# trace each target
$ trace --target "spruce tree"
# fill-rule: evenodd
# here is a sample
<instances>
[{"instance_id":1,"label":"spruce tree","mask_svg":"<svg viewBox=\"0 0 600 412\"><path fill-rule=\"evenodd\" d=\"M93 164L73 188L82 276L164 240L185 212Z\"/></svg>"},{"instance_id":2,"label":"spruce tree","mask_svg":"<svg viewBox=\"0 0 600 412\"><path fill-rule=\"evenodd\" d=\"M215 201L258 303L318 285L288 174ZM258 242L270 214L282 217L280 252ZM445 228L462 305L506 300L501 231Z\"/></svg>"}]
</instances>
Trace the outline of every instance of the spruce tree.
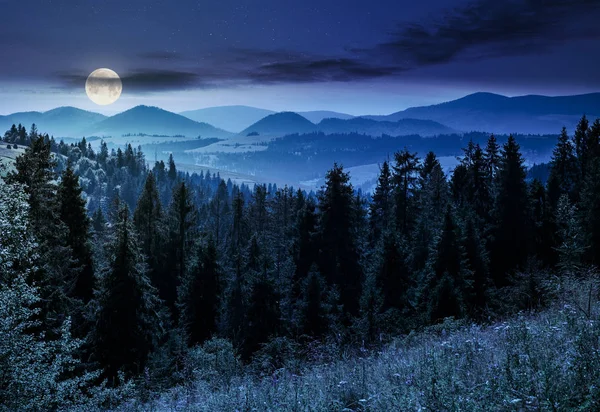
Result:
<instances>
[{"instance_id":1,"label":"spruce tree","mask_svg":"<svg viewBox=\"0 0 600 412\"><path fill-rule=\"evenodd\" d=\"M552 155L550 173L548 187L549 201L553 208L556 206L561 195L566 193L570 196L571 200L575 200L575 186L577 178L577 160L575 156L573 145L570 138L567 133L566 128L563 127Z\"/></svg>"},{"instance_id":2,"label":"spruce tree","mask_svg":"<svg viewBox=\"0 0 600 412\"><path fill-rule=\"evenodd\" d=\"M581 225L583 229L583 236L584 244L587 248L584 256L585 262L596 265L600 265L600 158L596 158L591 162L581 196L581 201L579 205L579 213Z\"/></svg>"},{"instance_id":3,"label":"spruce tree","mask_svg":"<svg viewBox=\"0 0 600 412\"><path fill-rule=\"evenodd\" d=\"M434 244L428 265L428 282L424 285L428 290L423 295L426 299L427 310L429 321L436 322L445 317L453 316L458 317L464 315L464 303L472 285L470 281L470 273L465 263L464 250L460 241L459 229L455 222L451 206L447 205L444 217L443 229Z\"/></svg>"},{"instance_id":4,"label":"spruce tree","mask_svg":"<svg viewBox=\"0 0 600 412\"><path fill-rule=\"evenodd\" d=\"M128 376L133 376L143 372L149 353L156 347L163 333L164 318L161 314L161 302L147 275L143 255L137 240L127 207L123 206L119 212L119 219L116 225L113 242L109 245L110 253L109 264L100 278L100 286L97 298L99 307L91 340L94 360L99 363L110 383L118 384L117 374L121 370Z\"/></svg>"},{"instance_id":5,"label":"spruce tree","mask_svg":"<svg viewBox=\"0 0 600 412\"><path fill-rule=\"evenodd\" d=\"M577 162L577 179L575 183L575 197L578 201L586 179L586 175L590 158L588 136L589 122L585 115L580 120L574 134L574 146Z\"/></svg>"},{"instance_id":6,"label":"spruce tree","mask_svg":"<svg viewBox=\"0 0 600 412\"><path fill-rule=\"evenodd\" d=\"M303 333L309 336L317 338L321 337L327 330L327 313L326 290L327 286L325 281L319 272L317 266L313 263L302 285L302 293L299 301L301 310L301 329Z\"/></svg>"},{"instance_id":7,"label":"spruce tree","mask_svg":"<svg viewBox=\"0 0 600 412\"><path fill-rule=\"evenodd\" d=\"M388 228L391 223L393 208L393 185L391 172L388 161L384 161L381 168L377 186L373 195L370 207L369 221L372 238L371 241L376 242L381 236L385 228Z\"/></svg>"},{"instance_id":8,"label":"spruce tree","mask_svg":"<svg viewBox=\"0 0 600 412\"><path fill-rule=\"evenodd\" d=\"M166 260L167 268L164 279L161 283L161 297L172 311L175 316L176 309L175 304L177 297L177 289L186 272L191 256L197 232L197 211L192 201L189 185L182 181L175 186L169 211L169 218L170 236Z\"/></svg>"},{"instance_id":9,"label":"spruce tree","mask_svg":"<svg viewBox=\"0 0 600 412\"><path fill-rule=\"evenodd\" d=\"M54 183L55 177L53 170L55 162L50 151L50 144L41 136L33 140L23 155L17 157L15 164L16 171L9 173L5 178L8 184L18 183L23 185L28 196L29 212L32 230L39 244L38 251L40 257L38 269L30 274L30 282L35 282L39 289L41 298L37 303L41 310L39 314L42 321L42 328L48 330L51 334L58 333L59 326L72 306L72 302L68 297L68 293L76 282L77 271L72 268L73 261L71 248L67 245L68 229L60 218L60 205L57 194L57 188Z\"/></svg>"},{"instance_id":10,"label":"spruce tree","mask_svg":"<svg viewBox=\"0 0 600 412\"><path fill-rule=\"evenodd\" d=\"M242 357L248 360L254 352L260 348L260 344L267 343L270 338L277 336L280 326L280 314L279 301L280 297L274 283L269 277L265 267L252 283L247 312L247 322L246 326L245 339L242 352Z\"/></svg>"},{"instance_id":11,"label":"spruce tree","mask_svg":"<svg viewBox=\"0 0 600 412\"><path fill-rule=\"evenodd\" d=\"M133 217L133 223L139 238L142 251L146 257L148 266L148 275L152 281L154 286L158 288L164 292L165 286L165 281L164 277L165 269L164 265L167 230L165 218L160 200L155 178L154 173L150 172L147 176L143 190L137 202Z\"/></svg>"},{"instance_id":12,"label":"spruce tree","mask_svg":"<svg viewBox=\"0 0 600 412\"><path fill-rule=\"evenodd\" d=\"M392 308L402 312L408 309L408 291L411 286L410 274L405 255L401 250L393 234L386 234L383 239L376 279L376 285L381 291L382 299L381 306L382 312Z\"/></svg>"},{"instance_id":13,"label":"spruce tree","mask_svg":"<svg viewBox=\"0 0 600 412\"><path fill-rule=\"evenodd\" d=\"M177 171L175 163L173 157L172 152L169 156L168 163L168 170L167 175L170 180L174 182L177 177Z\"/></svg>"},{"instance_id":14,"label":"spruce tree","mask_svg":"<svg viewBox=\"0 0 600 412\"><path fill-rule=\"evenodd\" d=\"M62 174L62 178L58 187L58 200L60 204L60 217L67 227L67 244L70 248L74 259L72 267L77 273L75 282L71 295L82 300L85 304L92 298L94 286L94 269L92 259L92 251L90 243L90 220L88 217L85 202L83 198L78 176L74 174L73 170L69 164L67 168Z\"/></svg>"},{"instance_id":15,"label":"spruce tree","mask_svg":"<svg viewBox=\"0 0 600 412\"><path fill-rule=\"evenodd\" d=\"M471 285L466 288L464 297L467 309L474 318L479 319L484 315L485 311L489 304L492 283L489 274L489 257L485 245L485 241L476 223L475 218L472 214L468 214L465 220L463 233L462 244L465 259L464 263L470 274Z\"/></svg>"},{"instance_id":16,"label":"spruce tree","mask_svg":"<svg viewBox=\"0 0 600 412\"><path fill-rule=\"evenodd\" d=\"M179 295L179 304L181 316L180 323L186 330L188 337L188 341L190 345L200 344L211 337L216 331L220 299L222 293L221 289L222 275L220 266L218 262L217 251L213 241L210 237L207 244L200 250L196 264L192 266L182 285L182 289Z\"/></svg>"},{"instance_id":17,"label":"spruce tree","mask_svg":"<svg viewBox=\"0 0 600 412\"><path fill-rule=\"evenodd\" d=\"M528 187L526 181L526 173L524 165L524 160L520 152L520 148L513 136L510 136L501 153L500 163L496 181L497 194L493 212L493 241L491 247L491 265L494 280L497 286L506 286L508 282L508 276L517 269L524 267L530 251L531 222L529 206Z\"/></svg>"},{"instance_id":18,"label":"spruce tree","mask_svg":"<svg viewBox=\"0 0 600 412\"><path fill-rule=\"evenodd\" d=\"M416 153L411 153L406 149L402 151L395 153L394 157L393 174L393 179L395 190L394 198L395 200L395 222L397 230L404 235L408 235L411 231L415 215L414 211L415 205L415 192L417 188L417 181L419 169L419 160Z\"/></svg>"},{"instance_id":19,"label":"spruce tree","mask_svg":"<svg viewBox=\"0 0 600 412\"><path fill-rule=\"evenodd\" d=\"M320 211L319 230L321 248L319 260L319 268L329 285L339 285L341 301L346 313L353 315L358 314L362 280L362 269L359 262L359 252L353 232L355 221L356 213L352 186L349 181L349 176L340 165L334 164L334 168L327 172L325 185L319 195L319 207Z\"/></svg>"}]
</instances>

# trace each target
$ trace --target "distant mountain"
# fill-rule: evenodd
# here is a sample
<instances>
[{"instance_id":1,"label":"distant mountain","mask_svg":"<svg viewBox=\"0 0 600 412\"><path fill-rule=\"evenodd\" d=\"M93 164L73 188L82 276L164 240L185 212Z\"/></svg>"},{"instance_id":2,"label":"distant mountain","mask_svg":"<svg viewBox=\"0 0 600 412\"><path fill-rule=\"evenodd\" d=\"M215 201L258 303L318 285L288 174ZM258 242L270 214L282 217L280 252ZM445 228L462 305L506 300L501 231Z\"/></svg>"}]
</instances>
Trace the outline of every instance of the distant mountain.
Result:
<instances>
[{"instance_id":1,"label":"distant mountain","mask_svg":"<svg viewBox=\"0 0 600 412\"><path fill-rule=\"evenodd\" d=\"M250 133L257 133L261 135L274 136L280 136L297 133L308 133L316 130L316 125L299 114L292 112L282 112L269 115L255 123L241 132L242 135L246 135Z\"/></svg>"},{"instance_id":2,"label":"distant mountain","mask_svg":"<svg viewBox=\"0 0 600 412\"><path fill-rule=\"evenodd\" d=\"M419 135L425 137L446 134L456 133L456 131L444 125L434 121L429 120L409 119L402 119L394 122L388 121L379 121L363 118L354 118L346 120L329 118L322 121L317 125L317 129L327 134L340 133L353 133L366 134L372 136L380 136L384 134L394 136Z\"/></svg>"},{"instance_id":3,"label":"distant mountain","mask_svg":"<svg viewBox=\"0 0 600 412\"><path fill-rule=\"evenodd\" d=\"M16 113L6 116L0 116L0 133L2 133L14 124L21 124L29 129L32 123L35 123L40 132L47 133L56 137L81 137L80 132L84 129L106 118L106 116L97 113L86 111L73 107L60 107L44 112L24 112Z\"/></svg>"},{"instance_id":4,"label":"distant mountain","mask_svg":"<svg viewBox=\"0 0 600 412\"><path fill-rule=\"evenodd\" d=\"M141 105L108 118L94 125L87 129L85 135L104 135L119 136L123 134L134 133L140 133L166 135L183 135L187 137L196 137L200 136L204 138L216 137L220 138L232 136L230 133L206 123L200 123L183 116L155 107L145 106Z\"/></svg>"},{"instance_id":5,"label":"distant mountain","mask_svg":"<svg viewBox=\"0 0 600 412\"><path fill-rule=\"evenodd\" d=\"M353 118L354 116L348 114L331 111L308 111L304 112L296 112L307 119L312 122L316 124L320 122L324 119L330 119L328 118L339 119L344 119L344 120Z\"/></svg>"},{"instance_id":6,"label":"distant mountain","mask_svg":"<svg viewBox=\"0 0 600 412\"><path fill-rule=\"evenodd\" d=\"M475 93L456 100L436 105L411 108L385 116L362 116L366 118L381 121L395 121L408 118L430 120L436 121L458 130L465 131L482 131L500 133L558 134L564 125L572 133L575 126L584 113L591 118L600 117L600 93L596 93L581 95L550 97L533 95L510 97L489 93Z\"/></svg>"},{"instance_id":7,"label":"distant mountain","mask_svg":"<svg viewBox=\"0 0 600 412\"><path fill-rule=\"evenodd\" d=\"M275 113L274 111L247 106L236 105L238 106L229 106L211 107L197 110L185 111L178 114L195 121L208 123L222 129L233 132L239 132L269 115Z\"/></svg>"},{"instance_id":8,"label":"distant mountain","mask_svg":"<svg viewBox=\"0 0 600 412\"><path fill-rule=\"evenodd\" d=\"M428 120L404 119L395 122L379 121L363 118L351 118L347 119L325 118L316 125L295 112L283 112L268 116L244 130L241 134L246 135L254 132L262 135L278 137L293 134L301 134L313 132L322 132L328 134L340 134L351 133L366 134L370 136L380 136L384 134L395 136L412 135L420 135L426 137L435 135L456 133L456 131L437 122Z\"/></svg>"}]
</instances>

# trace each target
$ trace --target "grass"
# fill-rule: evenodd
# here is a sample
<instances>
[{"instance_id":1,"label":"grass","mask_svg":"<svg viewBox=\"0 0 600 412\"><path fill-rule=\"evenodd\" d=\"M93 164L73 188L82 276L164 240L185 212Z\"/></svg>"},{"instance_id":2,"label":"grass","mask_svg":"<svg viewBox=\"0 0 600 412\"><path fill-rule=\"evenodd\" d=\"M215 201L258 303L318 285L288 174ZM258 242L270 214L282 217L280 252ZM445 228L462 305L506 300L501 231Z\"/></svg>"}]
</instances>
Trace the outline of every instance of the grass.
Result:
<instances>
[{"instance_id":1,"label":"grass","mask_svg":"<svg viewBox=\"0 0 600 412\"><path fill-rule=\"evenodd\" d=\"M579 411L600 410L600 306L597 301L584 309L572 298L538 313L521 313L511 319L485 327L448 320L443 324L398 339L381 351L341 358L332 362L279 369L272 375L261 378L246 372L225 382L222 373L208 373L214 363L206 362L196 365L197 379L188 385L175 388L149 402L128 404L123 410L248 411L534 411ZM578 296L586 296L585 287Z\"/></svg>"}]
</instances>

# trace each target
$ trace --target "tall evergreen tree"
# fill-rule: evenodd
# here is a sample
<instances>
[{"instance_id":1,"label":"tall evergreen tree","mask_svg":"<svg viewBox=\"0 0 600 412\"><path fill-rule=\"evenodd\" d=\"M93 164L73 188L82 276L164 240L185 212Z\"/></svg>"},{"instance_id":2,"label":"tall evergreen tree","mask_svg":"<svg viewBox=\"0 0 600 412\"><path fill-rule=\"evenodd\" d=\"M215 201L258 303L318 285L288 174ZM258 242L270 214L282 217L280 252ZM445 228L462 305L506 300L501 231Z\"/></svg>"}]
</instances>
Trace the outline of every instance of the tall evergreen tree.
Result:
<instances>
[{"instance_id":1,"label":"tall evergreen tree","mask_svg":"<svg viewBox=\"0 0 600 412\"><path fill-rule=\"evenodd\" d=\"M92 300L95 280L91 246L90 223L78 178L69 164L67 168L63 173L58 189L58 199L60 206L60 218L67 228L67 244L70 248L73 257L72 268L75 278L70 295L86 303Z\"/></svg>"},{"instance_id":2,"label":"tall evergreen tree","mask_svg":"<svg viewBox=\"0 0 600 412\"><path fill-rule=\"evenodd\" d=\"M76 281L77 272L72 269L73 260L71 248L67 245L68 229L60 218L61 213L57 193L57 186L52 182L56 179L53 168L56 164L50 151L50 144L41 136L34 139L24 153L16 159L15 165L16 171L9 173L6 177L7 183L19 183L24 185L28 198L32 231L34 232L39 243L38 252L40 257L38 270L30 274L40 290L41 317L45 328L56 331L71 306L71 302L66 296Z\"/></svg>"},{"instance_id":3,"label":"tall evergreen tree","mask_svg":"<svg viewBox=\"0 0 600 412\"><path fill-rule=\"evenodd\" d=\"M146 273L143 255L140 248L126 207L120 207L119 220L116 226L114 240L110 247L110 262L102 276L98 297L99 308L92 337L93 357L104 370L104 374L111 382L118 383L117 376L119 371L125 372L127 376L137 375L143 371L149 354L157 345L163 332L164 319L161 315L161 303Z\"/></svg>"},{"instance_id":4,"label":"tall evergreen tree","mask_svg":"<svg viewBox=\"0 0 600 412\"><path fill-rule=\"evenodd\" d=\"M491 249L491 265L493 272L493 277L497 286L505 286L508 282L508 276L514 271L524 266L528 257L530 250L531 223L529 207L528 187L526 181L526 173L524 165L524 160L520 152L520 148L513 136L510 136L501 153L500 163L496 181L497 194L493 214L494 219L493 238Z\"/></svg>"},{"instance_id":5,"label":"tall evergreen tree","mask_svg":"<svg viewBox=\"0 0 600 412\"><path fill-rule=\"evenodd\" d=\"M562 194L568 194L573 201L575 198L575 186L577 179L577 160L575 156L573 145L570 138L567 133L566 128L563 128L553 151L548 187L550 204L555 208L559 199Z\"/></svg>"},{"instance_id":6,"label":"tall evergreen tree","mask_svg":"<svg viewBox=\"0 0 600 412\"><path fill-rule=\"evenodd\" d=\"M372 238L372 242L376 242L381 236L385 228L390 227L393 210L393 185L391 172L388 161L384 161L381 167L377 185L374 193L370 207L369 221Z\"/></svg>"},{"instance_id":7,"label":"tall evergreen tree","mask_svg":"<svg viewBox=\"0 0 600 412\"><path fill-rule=\"evenodd\" d=\"M405 150L395 153L394 157L395 163L393 166L393 180L395 188L395 221L397 230L402 234L408 235L410 233L415 215L414 211L415 207L415 192L417 188L417 181L419 169L419 160L416 153L411 153L405 149Z\"/></svg>"},{"instance_id":8,"label":"tall evergreen tree","mask_svg":"<svg viewBox=\"0 0 600 412\"><path fill-rule=\"evenodd\" d=\"M146 257L148 266L148 275L152 281L153 285L164 292L165 284L164 273L166 272L164 264L167 231L165 218L160 200L155 177L153 172L149 172L146 178L143 190L137 202L133 217L133 223L139 238L142 251Z\"/></svg>"},{"instance_id":9,"label":"tall evergreen tree","mask_svg":"<svg viewBox=\"0 0 600 412\"><path fill-rule=\"evenodd\" d=\"M339 286L341 301L346 313L353 315L358 315L360 293L362 281L362 269L359 263L359 254L352 228L354 228L356 213L352 186L349 181L349 175L343 171L342 166L334 164L334 168L327 172L325 185L319 195L319 206L320 210L319 229L321 246L319 264L320 270L329 285L335 284Z\"/></svg>"},{"instance_id":10,"label":"tall evergreen tree","mask_svg":"<svg viewBox=\"0 0 600 412\"><path fill-rule=\"evenodd\" d=\"M167 270L166 275L161 292L161 297L172 311L175 313L175 304L177 297L177 289L186 272L191 256L197 232L197 211L193 203L189 186L183 181L176 185L174 189L169 211L169 216L170 236L167 254Z\"/></svg>"},{"instance_id":11,"label":"tall evergreen tree","mask_svg":"<svg viewBox=\"0 0 600 412\"><path fill-rule=\"evenodd\" d=\"M327 313L326 290L327 286L325 281L318 271L316 264L312 264L307 276L303 281L301 297L299 299L301 311L301 330L306 335L318 338L325 334L327 327Z\"/></svg>"},{"instance_id":12,"label":"tall evergreen tree","mask_svg":"<svg viewBox=\"0 0 600 412\"><path fill-rule=\"evenodd\" d=\"M222 293L221 288L222 276L220 266L218 262L217 251L213 239L209 238L207 245L200 250L197 263L191 267L182 285L182 289L179 295L179 302L181 317L181 324L186 330L188 334L188 343L192 345L202 343L209 338L216 332L219 308L218 304Z\"/></svg>"},{"instance_id":13,"label":"tall evergreen tree","mask_svg":"<svg viewBox=\"0 0 600 412\"><path fill-rule=\"evenodd\" d=\"M169 156L168 163L168 170L167 175L170 180L173 181L177 178L177 171L175 163L173 157L172 152Z\"/></svg>"},{"instance_id":14,"label":"tall evergreen tree","mask_svg":"<svg viewBox=\"0 0 600 412\"><path fill-rule=\"evenodd\" d=\"M466 298L472 286L468 269L465 263L464 251L460 241L459 231L454 219L452 208L448 204L444 217L444 225L437 241L435 241L428 265L428 280L425 286L428 290L423 295L427 309L429 320L435 322L449 316L459 317L464 315L464 306Z\"/></svg>"},{"instance_id":15,"label":"tall evergreen tree","mask_svg":"<svg viewBox=\"0 0 600 412\"><path fill-rule=\"evenodd\" d=\"M600 158L595 158L590 164L581 196L581 201L579 204L581 226L583 229L584 244L587 248L584 257L586 262L596 265L600 265Z\"/></svg>"}]
</instances>

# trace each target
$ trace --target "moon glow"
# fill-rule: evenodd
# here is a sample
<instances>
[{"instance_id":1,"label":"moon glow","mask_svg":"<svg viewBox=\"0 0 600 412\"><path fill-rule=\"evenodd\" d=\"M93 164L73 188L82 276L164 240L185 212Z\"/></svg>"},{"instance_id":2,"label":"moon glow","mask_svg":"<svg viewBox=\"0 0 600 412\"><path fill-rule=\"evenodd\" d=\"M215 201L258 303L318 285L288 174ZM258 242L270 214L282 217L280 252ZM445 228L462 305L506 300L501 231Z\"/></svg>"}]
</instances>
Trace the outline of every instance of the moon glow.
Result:
<instances>
[{"instance_id":1,"label":"moon glow","mask_svg":"<svg viewBox=\"0 0 600 412\"><path fill-rule=\"evenodd\" d=\"M112 70L105 68L101 68L94 71L87 77L85 88L87 96L95 103L99 105L108 105L114 103L120 97L122 90L122 83L120 78L117 73Z\"/></svg>"}]
</instances>

